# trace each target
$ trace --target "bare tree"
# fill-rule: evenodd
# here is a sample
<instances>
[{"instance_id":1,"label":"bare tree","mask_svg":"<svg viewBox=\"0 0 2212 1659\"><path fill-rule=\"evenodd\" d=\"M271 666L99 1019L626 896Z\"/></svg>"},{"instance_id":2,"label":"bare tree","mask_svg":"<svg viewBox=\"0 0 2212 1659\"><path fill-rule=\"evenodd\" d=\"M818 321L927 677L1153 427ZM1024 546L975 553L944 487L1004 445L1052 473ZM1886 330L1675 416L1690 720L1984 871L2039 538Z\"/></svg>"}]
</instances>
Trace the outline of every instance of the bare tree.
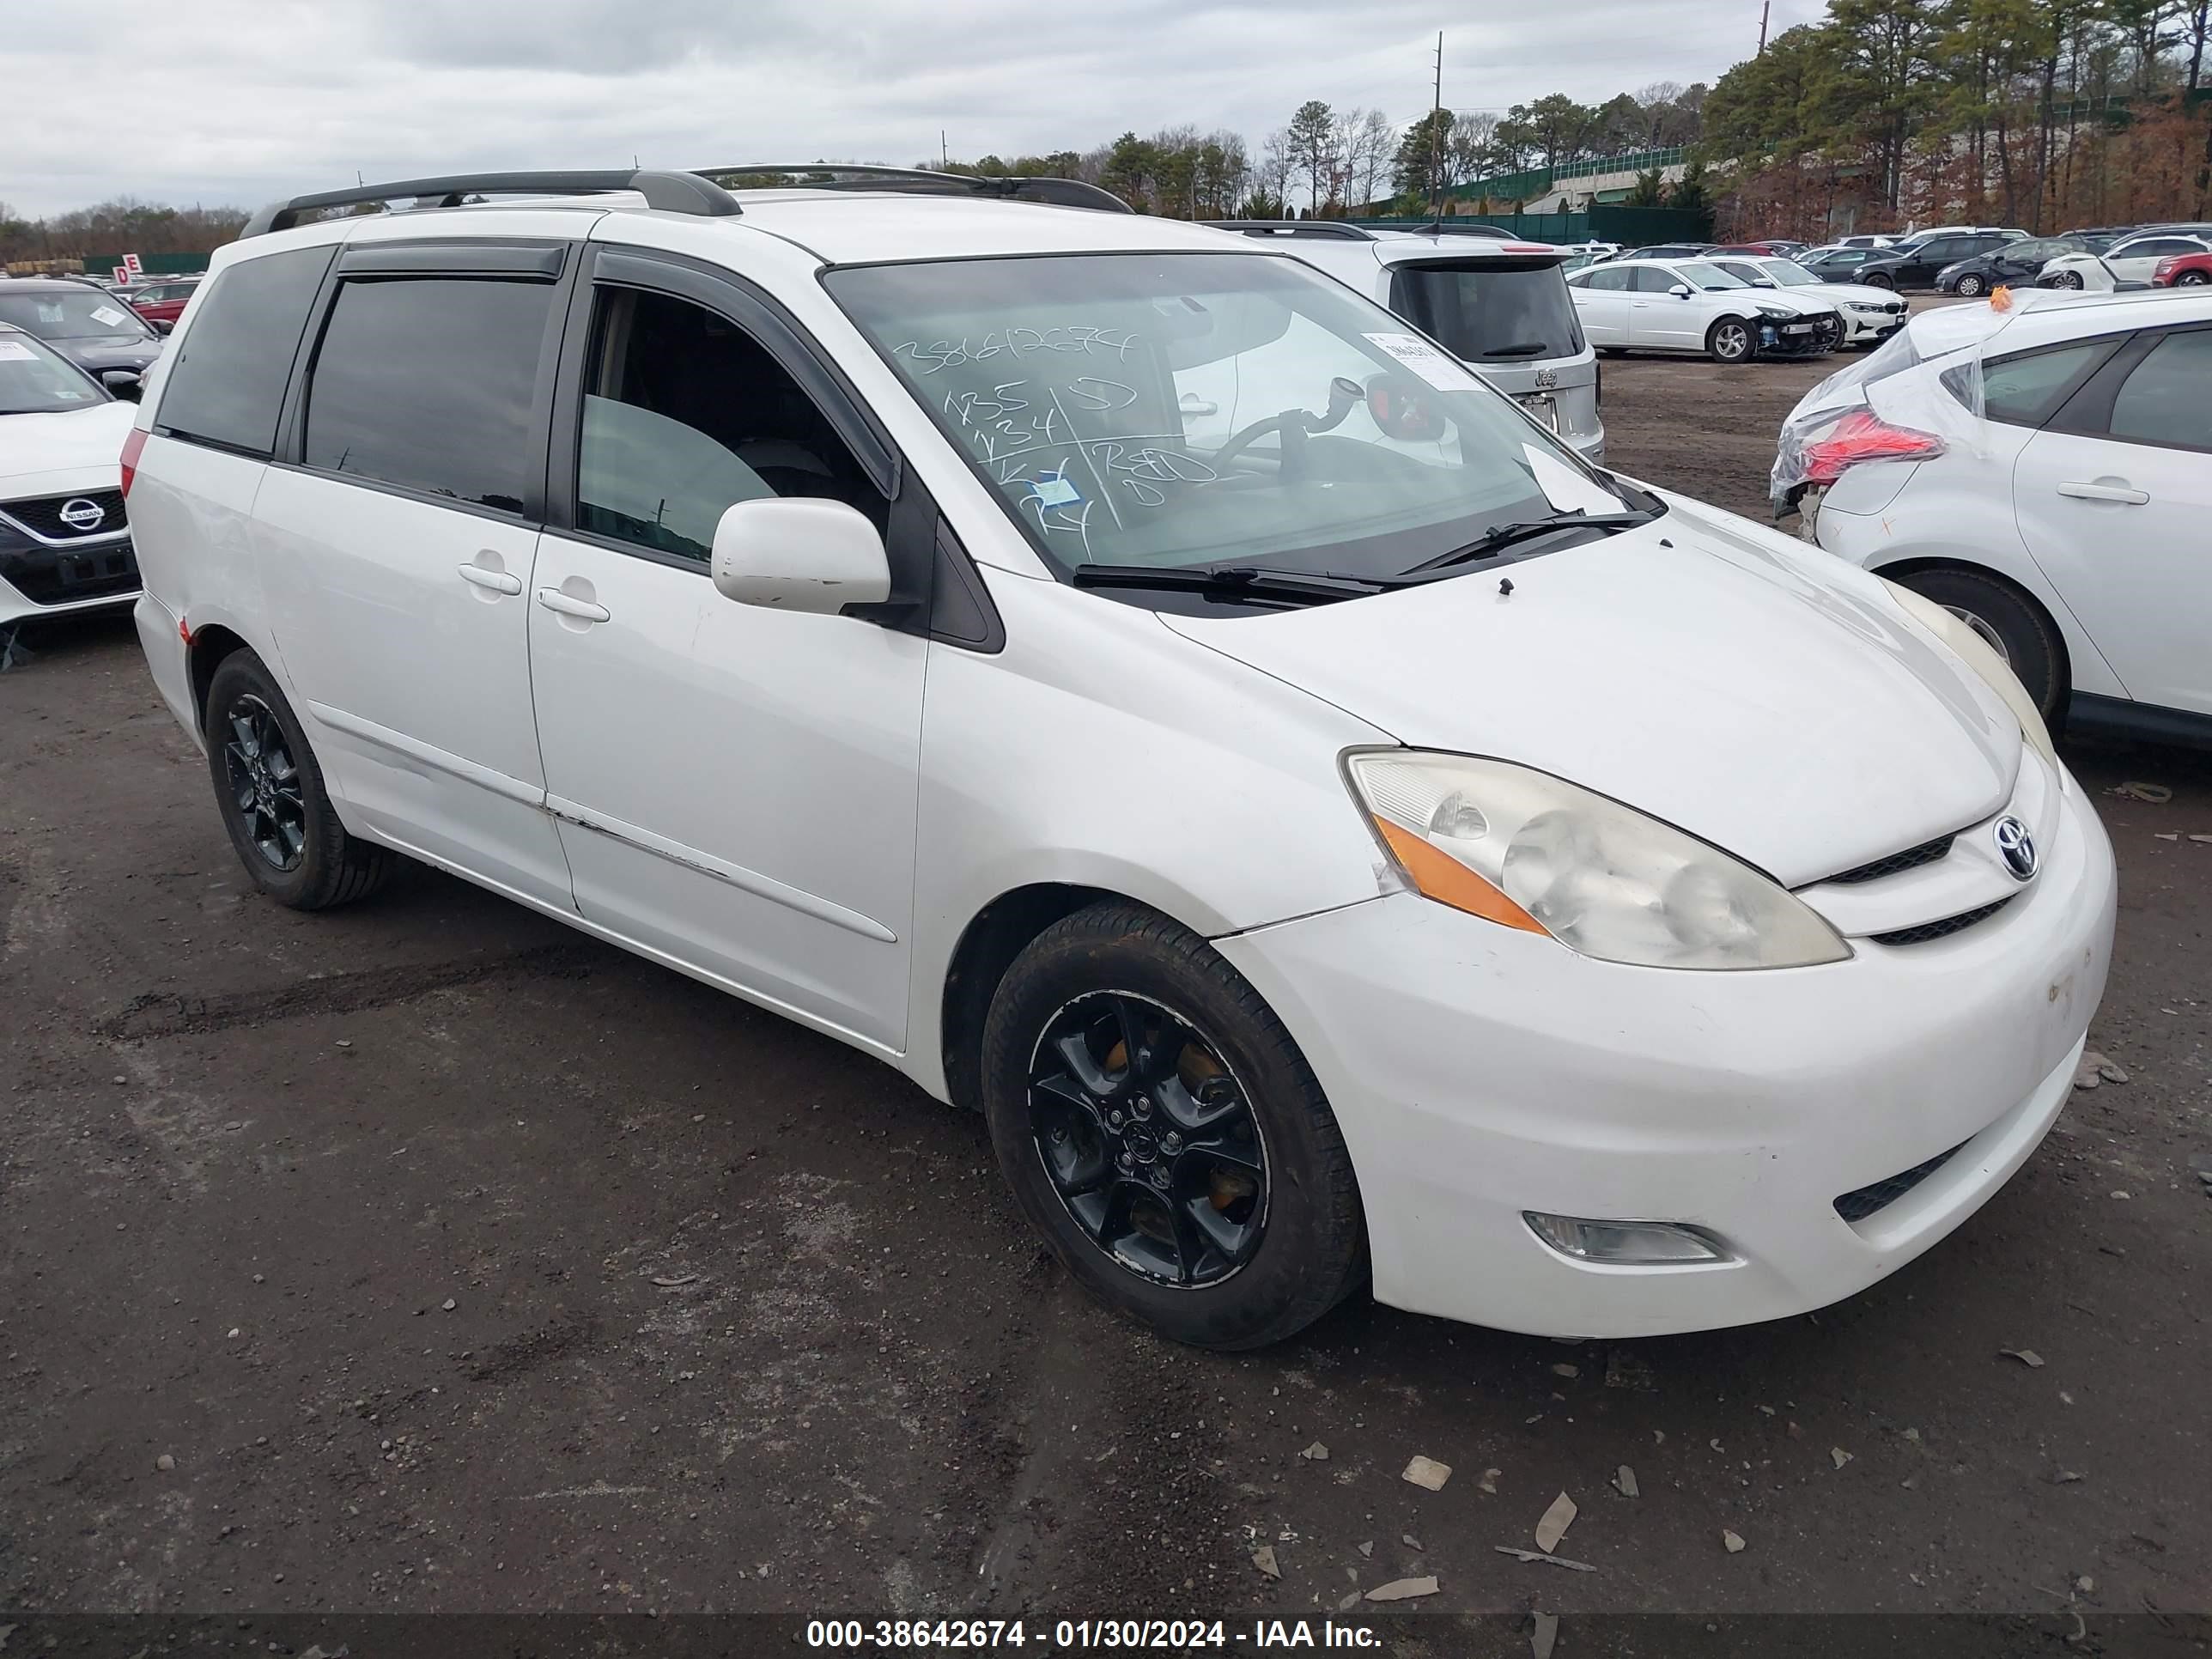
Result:
<instances>
[{"instance_id":1,"label":"bare tree","mask_svg":"<svg viewBox=\"0 0 2212 1659\"><path fill-rule=\"evenodd\" d=\"M1346 177L1345 198L1348 207L1371 206L1384 189L1400 138L1396 126L1382 110L1352 109L1340 118L1338 143Z\"/></svg>"}]
</instances>

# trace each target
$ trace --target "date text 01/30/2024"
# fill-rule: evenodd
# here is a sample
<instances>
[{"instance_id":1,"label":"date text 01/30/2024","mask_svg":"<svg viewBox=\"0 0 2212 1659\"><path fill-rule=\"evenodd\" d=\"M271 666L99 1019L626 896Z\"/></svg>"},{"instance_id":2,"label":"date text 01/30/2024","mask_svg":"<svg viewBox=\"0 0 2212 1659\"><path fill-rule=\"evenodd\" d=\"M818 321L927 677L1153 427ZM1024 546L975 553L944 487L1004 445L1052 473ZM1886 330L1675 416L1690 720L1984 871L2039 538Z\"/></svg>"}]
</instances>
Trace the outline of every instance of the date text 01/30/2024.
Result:
<instances>
[{"instance_id":1,"label":"date text 01/30/2024","mask_svg":"<svg viewBox=\"0 0 2212 1659\"><path fill-rule=\"evenodd\" d=\"M1239 1646L1256 1650L1308 1648L1376 1650L1382 1646L1380 1636L1369 1626L1297 1619L1255 1620L1249 1629L1235 1629L1221 1620L1058 1620L1049 1626L1004 1620L809 1620L805 1634L807 1646L818 1649L900 1650L936 1652L964 1649L1037 1648L1042 1650L1122 1650L1187 1651Z\"/></svg>"}]
</instances>

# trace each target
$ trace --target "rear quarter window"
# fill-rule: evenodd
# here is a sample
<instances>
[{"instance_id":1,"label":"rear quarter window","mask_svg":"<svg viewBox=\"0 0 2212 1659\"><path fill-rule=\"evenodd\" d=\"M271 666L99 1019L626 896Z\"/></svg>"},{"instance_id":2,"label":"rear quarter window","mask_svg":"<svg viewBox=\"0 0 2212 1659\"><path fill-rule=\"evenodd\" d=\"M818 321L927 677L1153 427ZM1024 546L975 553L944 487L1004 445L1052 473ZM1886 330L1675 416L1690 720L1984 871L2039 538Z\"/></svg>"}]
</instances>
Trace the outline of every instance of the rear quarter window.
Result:
<instances>
[{"instance_id":1,"label":"rear quarter window","mask_svg":"<svg viewBox=\"0 0 2212 1659\"><path fill-rule=\"evenodd\" d=\"M175 351L155 416L156 428L167 434L264 458L270 454L290 369L318 289L337 251L333 244L264 255L234 264L216 277Z\"/></svg>"}]
</instances>

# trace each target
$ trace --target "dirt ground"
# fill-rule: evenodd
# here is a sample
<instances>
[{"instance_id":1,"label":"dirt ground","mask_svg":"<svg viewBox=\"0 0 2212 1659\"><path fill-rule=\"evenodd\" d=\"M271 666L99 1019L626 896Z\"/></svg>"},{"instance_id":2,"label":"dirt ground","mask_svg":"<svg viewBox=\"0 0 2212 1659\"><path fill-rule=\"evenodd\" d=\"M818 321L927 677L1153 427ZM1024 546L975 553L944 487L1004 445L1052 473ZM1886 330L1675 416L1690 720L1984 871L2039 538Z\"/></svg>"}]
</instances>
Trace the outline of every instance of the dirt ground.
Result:
<instances>
[{"instance_id":1,"label":"dirt ground","mask_svg":"<svg viewBox=\"0 0 2212 1659\"><path fill-rule=\"evenodd\" d=\"M1358 1304L1279 1350L1231 1359L1172 1349L1095 1310L1040 1253L999 1187L980 1121L936 1105L873 1062L449 878L414 871L368 906L305 918L252 897L217 822L203 766L156 700L125 623L38 633L0 690L0 1609L226 1613L333 1610L1316 1614L1389 1579L1435 1574L1425 1612L1604 1611L2170 1613L2212 1608L2212 1202L2186 1161L2212 1143L2212 758L2148 747L2070 750L2118 847L2123 904L2117 967L2092 1039L2129 1077L2081 1093L2022 1174L1953 1238L1885 1284L1816 1316L1712 1335L1586 1346L1507 1336ZM1778 419L1821 368L1627 360L1605 368L1613 461L1632 473L1758 514ZM1562 1491L1580 1506L1560 1551L1590 1573L1509 1559ZM1400 1478L1417 1453L1453 1467L1440 1492ZM2171 787L2159 805L2106 793L2125 779Z\"/></svg>"}]
</instances>

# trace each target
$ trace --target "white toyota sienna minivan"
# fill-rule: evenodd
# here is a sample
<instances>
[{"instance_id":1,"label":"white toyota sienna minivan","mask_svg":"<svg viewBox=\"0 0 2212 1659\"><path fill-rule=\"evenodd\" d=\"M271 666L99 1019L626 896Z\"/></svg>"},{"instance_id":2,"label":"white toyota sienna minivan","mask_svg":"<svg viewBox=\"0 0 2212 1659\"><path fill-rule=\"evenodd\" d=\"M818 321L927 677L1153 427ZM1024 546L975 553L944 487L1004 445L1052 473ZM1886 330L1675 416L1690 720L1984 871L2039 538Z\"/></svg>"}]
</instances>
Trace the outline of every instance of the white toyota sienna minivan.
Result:
<instances>
[{"instance_id":1,"label":"white toyota sienna minivan","mask_svg":"<svg viewBox=\"0 0 2212 1659\"><path fill-rule=\"evenodd\" d=\"M216 809L258 887L302 909L363 898L404 854L873 1053L938 1097L981 1109L1018 1201L1074 1276L1103 1299L1182 1340L1232 1349L1284 1338L1363 1286L1393 1305L1531 1333L1622 1336L1767 1320L1868 1286L1955 1229L2029 1157L2060 1109L2105 981L2116 898L2107 839L2009 671L1944 610L1785 537L1596 469L1407 321L1272 247L1091 206L1085 186L836 170L781 188L783 168L514 175L412 181L282 204L216 257L143 403L122 473L147 589L136 614L159 690L206 755ZM315 216L410 197L413 210Z\"/></svg>"}]
</instances>

